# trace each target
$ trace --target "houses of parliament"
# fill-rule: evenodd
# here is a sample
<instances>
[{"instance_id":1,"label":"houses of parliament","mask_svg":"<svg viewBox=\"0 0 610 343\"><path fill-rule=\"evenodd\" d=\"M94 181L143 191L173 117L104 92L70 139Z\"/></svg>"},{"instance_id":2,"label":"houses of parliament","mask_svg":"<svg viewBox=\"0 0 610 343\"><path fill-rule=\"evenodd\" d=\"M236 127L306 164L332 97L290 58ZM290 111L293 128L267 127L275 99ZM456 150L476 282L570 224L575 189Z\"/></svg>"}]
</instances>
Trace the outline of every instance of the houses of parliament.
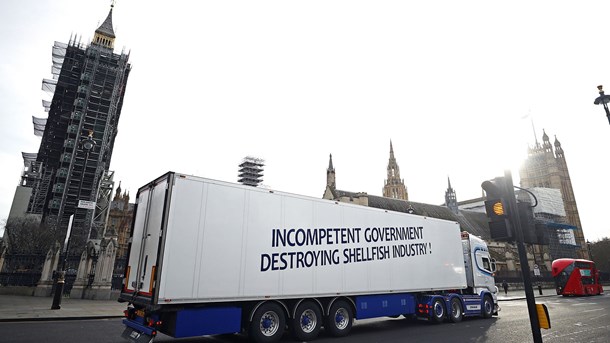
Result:
<instances>
[{"instance_id":1,"label":"houses of parliament","mask_svg":"<svg viewBox=\"0 0 610 343\"><path fill-rule=\"evenodd\" d=\"M541 228L545 237L545 245L530 245L527 253L531 264L539 264L542 270L550 270L550 265L553 259L565 257L589 259L588 251L581 224L564 151L557 137L552 143L544 130L541 145L536 138L535 144L528 148L528 155L519 171L521 188L528 189L538 197L542 204L534 208L533 215L537 228ZM494 242L490 236L484 204L485 197L459 201L448 177L445 201L442 205L432 205L410 201L406 184L400 173L400 169L394 153L394 148L391 141L386 179L384 180L381 197L359 192L341 190L337 188L337 177L331 154L327 171L327 180L323 198L336 201L349 202L361 205L454 221L460 224L461 230L470 232L490 242L490 250L498 262L499 270L519 270L519 260L515 247L511 244L503 242ZM519 201L523 201L524 196L517 193ZM545 199L552 199L546 204Z\"/></svg>"}]
</instances>

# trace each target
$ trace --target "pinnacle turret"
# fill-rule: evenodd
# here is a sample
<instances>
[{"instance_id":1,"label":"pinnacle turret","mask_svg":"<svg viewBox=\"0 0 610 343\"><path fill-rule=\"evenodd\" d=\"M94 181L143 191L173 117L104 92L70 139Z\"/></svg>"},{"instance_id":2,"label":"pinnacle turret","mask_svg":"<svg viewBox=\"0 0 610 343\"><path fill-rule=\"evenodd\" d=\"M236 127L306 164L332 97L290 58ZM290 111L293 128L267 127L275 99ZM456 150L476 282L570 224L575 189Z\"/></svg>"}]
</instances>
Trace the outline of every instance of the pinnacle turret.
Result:
<instances>
[{"instance_id":1,"label":"pinnacle turret","mask_svg":"<svg viewBox=\"0 0 610 343\"><path fill-rule=\"evenodd\" d=\"M106 48L113 49L114 45L114 41L116 37L114 33L112 22L112 13L114 5L113 3L109 12L105 20L95 31L94 37L92 43L93 44L99 45Z\"/></svg>"}]
</instances>

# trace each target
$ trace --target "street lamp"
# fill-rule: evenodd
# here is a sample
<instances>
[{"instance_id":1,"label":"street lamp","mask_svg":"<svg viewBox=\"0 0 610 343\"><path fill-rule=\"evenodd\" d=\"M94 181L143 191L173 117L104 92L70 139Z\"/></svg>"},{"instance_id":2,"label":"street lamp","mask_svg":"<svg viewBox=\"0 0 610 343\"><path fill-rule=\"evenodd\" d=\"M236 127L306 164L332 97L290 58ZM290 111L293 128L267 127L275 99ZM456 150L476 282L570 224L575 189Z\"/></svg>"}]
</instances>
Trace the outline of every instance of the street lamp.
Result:
<instances>
[{"instance_id":1,"label":"street lamp","mask_svg":"<svg viewBox=\"0 0 610 343\"><path fill-rule=\"evenodd\" d=\"M96 143L93 139L93 130L89 130L89 134L85 139L81 140L80 145L85 153L85 158L83 166L83 170L81 176L81 183L79 184L78 199L77 209L82 208L89 210L90 209L90 203L82 203L81 198L80 200L81 194L82 184L84 180L84 176L90 152L95 147ZM87 236L87 240L90 239L91 231L91 222L89 225Z\"/></svg>"},{"instance_id":2,"label":"street lamp","mask_svg":"<svg viewBox=\"0 0 610 343\"><path fill-rule=\"evenodd\" d=\"M62 262L62 268L58 274L53 301L51 308L53 310L61 308L61 301L65 284L66 267L69 251L72 226L74 217L74 213L69 218L68 228L66 232L66 236L63 248L64 258ZM77 197L77 204L75 211L80 207L80 201L82 185L84 178L85 171L90 151L93 149L96 143L93 139L93 130L89 130L88 136L84 139L80 141L80 147L84 150L85 156Z\"/></svg>"},{"instance_id":3,"label":"street lamp","mask_svg":"<svg viewBox=\"0 0 610 343\"><path fill-rule=\"evenodd\" d=\"M610 112L608 108L608 104L610 101L610 95L605 95L603 89L603 85L597 86L600 96L595 99L594 104L597 105L602 104L609 122L610 124Z\"/></svg>"}]
</instances>

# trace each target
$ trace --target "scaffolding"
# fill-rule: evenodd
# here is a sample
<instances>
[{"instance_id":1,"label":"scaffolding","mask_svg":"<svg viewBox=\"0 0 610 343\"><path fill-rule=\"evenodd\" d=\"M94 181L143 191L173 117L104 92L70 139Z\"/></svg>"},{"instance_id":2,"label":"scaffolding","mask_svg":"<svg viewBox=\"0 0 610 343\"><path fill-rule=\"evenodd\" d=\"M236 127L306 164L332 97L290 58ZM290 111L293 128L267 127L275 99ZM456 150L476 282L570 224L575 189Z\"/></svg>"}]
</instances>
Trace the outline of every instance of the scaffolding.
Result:
<instances>
[{"instance_id":1,"label":"scaffolding","mask_svg":"<svg viewBox=\"0 0 610 343\"><path fill-rule=\"evenodd\" d=\"M46 194L48 188L50 176L45 172L44 166L42 163L37 161L37 153L28 153L22 152L22 157L24 161L24 167L21 175L20 186L31 188L32 192L28 204L28 209L34 208L38 209L43 207L42 201L46 198L41 194ZM31 214L42 214L42 211L36 211L28 210L27 212Z\"/></svg>"},{"instance_id":2,"label":"scaffolding","mask_svg":"<svg viewBox=\"0 0 610 343\"><path fill-rule=\"evenodd\" d=\"M545 218L538 223L543 225L544 230L548 240L549 252L552 260L560 258L579 258L577 253L579 246L577 245L574 232L577 228L574 226L568 224L559 218Z\"/></svg>"},{"instance_id":3,"label":"scaffolding","mask_svg":"<svg viewBox=\"0 0 610 343\"><path fill-rule=\"evenodd\" d=\"M40 118L32 116L32 118L34 129L34 135L41 137L43 136L43 135L47 120L46 118Z\"/></svg>"},{"instance_id":4,"label":"scaffolding","mask_svg":"<svg viewBox=\"0 0 610 343\"><path fill-rule=\"evenodd\" d=\"M256 187L264 181L262 180L265 162L263 159L250 156L246 156L239 165L238 182L245 185Z\"/></svg>"},{"instance_id":5,"label":"scaffolding","mask_svg":"<svg viewBox=\"0 0 610 343\"><path fill-rule=\"evenodd\" d=\"M543 233L544 237L544 241L548 244L548 248L551 259L566 258L576 258L578 247L575 236L576 227L568 224L567 221L561 191L553 188L535 187L527 189L535 195L537 201L535 201L536 205L533 209L537 231ZM533 200L527 192L519 192L519 198L529 202Z\"/></svg>"},{"instance_id":6,"label":"scaffolding","mask_svg":"<svg viewBox=\"0 0 610 343\"><path fill-rule=\"evenodd\" d=\"M70 216L74 215L73 234L80 242L102 233L108 210L113 185L113 173L109 168L127 81L131 67L128 62L129 56L124 51L117 55L109 46L94 43L82 44L78 36L71 36L68 43L55 42L52 49L51 79L43 79L42 89L52 100L42 99L43 110L49 114L47 118L32 117L35 135L42 137L38 154L24 156L24 170L20 185L33 188L28 207L28 213L41 214L44 221L52 223L65 230ZM87 150L82 144L89 139L94 140L93 148Z\"/></svg>"},{"instance_id":7,"label":"scaffolding","mask_svg":"<svg viewBox=\"0 0 610 343\"><path fill-rule=\"evenodd\" d=\"M100 239L104 238L105 232L105 228L109 214L112 198L112 194L114 187L114 171L106 171L103 176L98 189L99 189L92 220L92 224L90 238L95 238Z\"/></svg>"}]
</instances>

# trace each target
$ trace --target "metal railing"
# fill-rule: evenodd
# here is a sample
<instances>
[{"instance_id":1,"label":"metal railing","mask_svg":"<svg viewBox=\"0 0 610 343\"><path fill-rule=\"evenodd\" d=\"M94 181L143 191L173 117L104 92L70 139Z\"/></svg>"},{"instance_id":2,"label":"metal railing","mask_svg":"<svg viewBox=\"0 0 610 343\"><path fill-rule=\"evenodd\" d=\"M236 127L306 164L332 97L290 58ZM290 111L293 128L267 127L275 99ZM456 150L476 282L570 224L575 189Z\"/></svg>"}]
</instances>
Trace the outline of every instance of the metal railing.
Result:
<instances>
[{"instance_id":1,"label":"metal railing","mask_svg":"<svg viewBox=\"0 0 610 343\"><path fill-rule=\"evenodd\" d=\"M523 277L521 271L499 271L495 273L495 281L500 284L504 280L509 283L523 283ZM532 275L531 278L532 282L555 282L550 271L541 271L540 276L536 276Z\"/></svg>"}]
</instances>

